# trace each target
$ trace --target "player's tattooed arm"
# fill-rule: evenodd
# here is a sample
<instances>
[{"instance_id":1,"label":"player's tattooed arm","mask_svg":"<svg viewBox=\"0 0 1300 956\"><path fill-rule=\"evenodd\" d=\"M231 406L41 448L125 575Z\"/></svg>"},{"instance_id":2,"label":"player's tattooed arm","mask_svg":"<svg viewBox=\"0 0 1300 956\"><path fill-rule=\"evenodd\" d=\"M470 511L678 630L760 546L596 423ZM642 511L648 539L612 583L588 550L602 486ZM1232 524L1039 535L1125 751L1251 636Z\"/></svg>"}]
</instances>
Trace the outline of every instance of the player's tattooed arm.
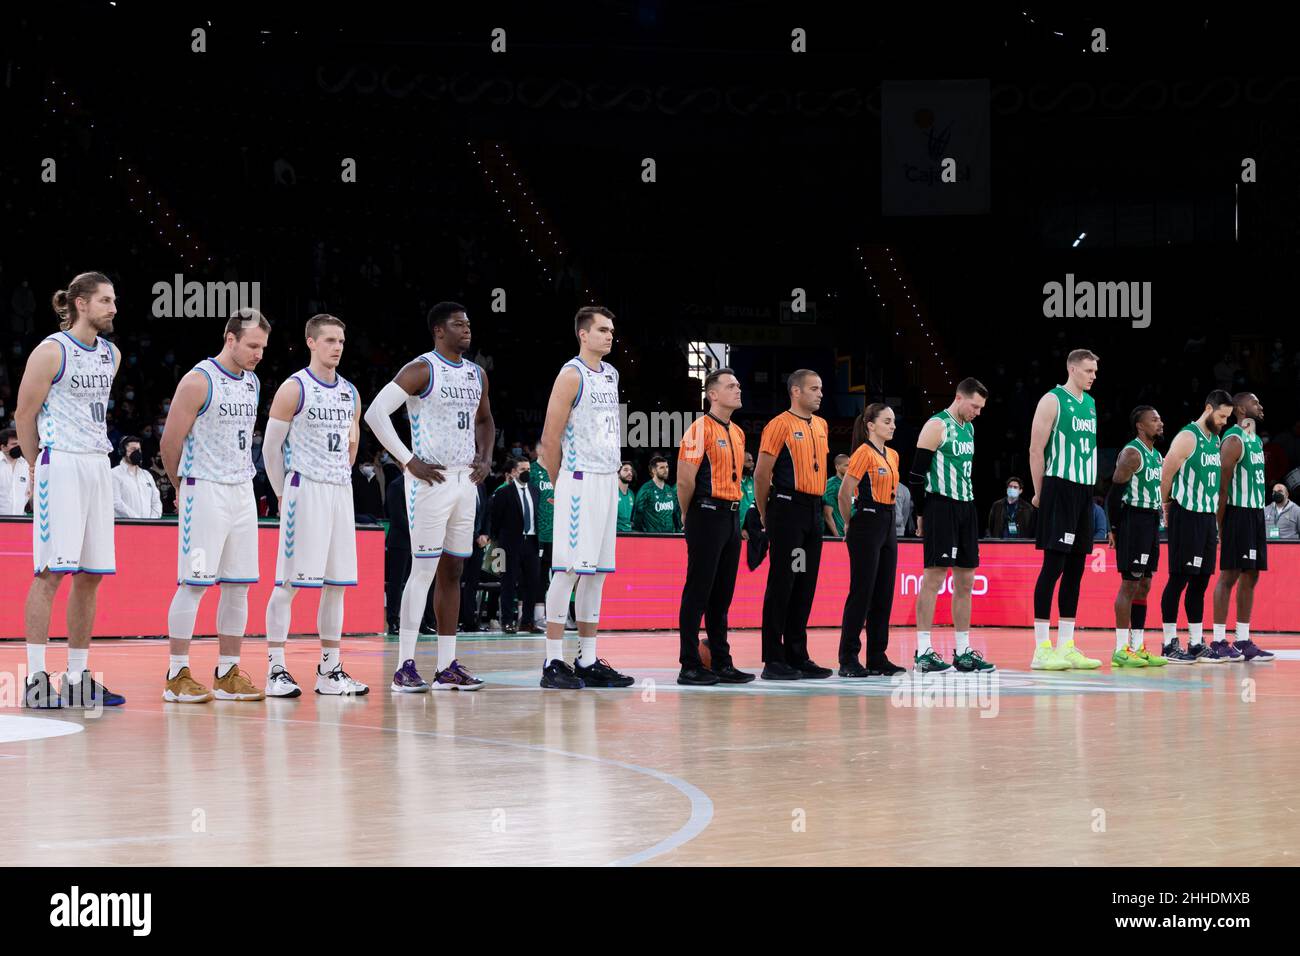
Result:
<instances>
[{"instance_id":1,"label":"player's tattooed arm","mask_svg":"<svg viewBox=\"0 0 1300 956\"><path fill-rule=\"evenodd\" d=\"M561 437L580 387L580 374L574 367L567 365L561 369L554 383L548 403L541 440L538 445L538 460L553 482L558 479L561 454Z\"/></svg>"},{"instance_id":2,"label":"player's tattooed arm","mask_svg":"<svg viewBox=\"0 0 1300 956\"><path fill-rule=\"evenodd\" d=\"M1126 446L1120 452L1112 478L1112 484L1106 500L1106 510L1110 528L1107 538L1111 548L1116 548L1115 528L1119 520L1121 499L1124 487L1132 477L1142 466L1142 457L1136 448Z\"/></svg>"},{"instance_id":3,"label":"player's tattooed arm","mask_svg":"<svg viewBox=\"0 0 1300 956\"><path fill-rule=\"evenodd\" d=\"M1195 450L1195 440L1190 432L1180 431L1175 437L1164 458L1160 485L1162 509L1164 510L1166 525L1168 522L1168 506L1171 499L1172 482L1179 469Z\"/></svg>"},{"instance_id":4,"label":"player's tattooed arm","mask_svg":"<svg viewBox=\"0 0 1300 956\"><path fill-rule=\"evenodd\" d=\"M1059 408L1059 404L1054 394L1048 392L1040 399L1032 422L1029 455L1030 469L1034 492L1030 503L1035 509L1039 506L1045 466L1045 451Z\"/></svg>"},{"instance_id":5,"label":"player's tattooed arm","mask_svg":"<svg viewBox=\"0 0 1300 956\"><path fill-rule=\"evenodd\" d=\"M37 427L38 412L48 396L50 387L62 364L62 348L55 341L45 341L36 347L28 359L19 388L14 417L18 440L30 469L35 467L39 451L39 437Z\"/></svg>"},{"instance_id":6,"label":"player's tattooed arm","mask_svg":"<svg viewBox=\"0 0 1300 956\"><path fill-rule=\"evenodd\" d=\"M471 469L471 481L476 484L484 480L490 472L490 458L495 442L496 429L490 406L488 381L486 372L482 372L482 390L479 405L476 413L475 426L476 456Z\"/></svg>"},{"instance_id":7,"label":"player's tattooed arm","mask_svg":"<svg viewBox=\"0 0 1300 956\"><path fill-rule=\"evenodd\" d=\"M189 434L200 411L209 399L210 380L201 372L194 370L183 376L178 385L171 403L160 444L160 451L165 471L174 488L180 493L178 471L184 441Z\"/></svg>"},{"instance_id":8,"label":"player's tattooed arm","mask_svg":"<svg viewBox=\"0 0 1300 956\"><path fill-rule=\"evenodd\" d=\"M1244 446L1239 436L1231 435L1223 440L1220 447L1221 467L1219 482L1219 492L1216 519L1220 529L1226 512L1233 473L1243 454Z\"/></svg>"}]
</instances>

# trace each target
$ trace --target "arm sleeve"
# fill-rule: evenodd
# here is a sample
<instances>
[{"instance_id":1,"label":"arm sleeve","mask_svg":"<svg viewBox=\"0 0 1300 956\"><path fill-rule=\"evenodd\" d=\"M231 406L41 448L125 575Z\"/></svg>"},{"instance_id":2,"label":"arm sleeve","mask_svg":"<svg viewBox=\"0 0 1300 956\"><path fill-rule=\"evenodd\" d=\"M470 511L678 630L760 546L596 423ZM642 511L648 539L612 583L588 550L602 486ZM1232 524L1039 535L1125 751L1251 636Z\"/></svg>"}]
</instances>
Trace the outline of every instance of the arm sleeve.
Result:
<instances>
[{"instance_id":1,"label":"arm sleeve","mask_svg":"<svg viewBox=\"0 0 1300 956\"><path fill-rule=\"evenodd\" d=\"M262 449L267 477L276 495L282 496L285 476L284 467L283 444L288 434L290 423L274 418L268 418Z\"/></svg>"},{"instance_id":2,"label":"arm sleeve","mask_svg":"<svg viewBox=\"0 0 1300 956\"><path fill-rule=\"evenodd\" d=\"M407 393L394 382L390 382L374 397L363 418L384 447L403 469L414 455L402 442L391 421L392 414L403 405L408 397Z\"/></svg>"},{"instance_id":3,"label":"arm sleeve","mask_svg":"<svg viewBox=\"0 0 1300 956\"><path fill-rule=\"evenodd\" d=\"M918 448L915 454L911 471L906 482L912 496L913 510L914 515L923 516L926 495L925 486L926 479L935 451L928 449Z\"/></svg>"},{"instance_id":4,"label":"arm sleeve","mask_svg":"<svg viewBox=\"0 0 1300 956\"><path fill-rule=\"evenodd\" d=\"M1106 500L1106 511L1111 527L1115 525L1118 519L1121 503L1121 498L1124 487L1122 483L1113 483Z\"/></svg>"}]
</instances>

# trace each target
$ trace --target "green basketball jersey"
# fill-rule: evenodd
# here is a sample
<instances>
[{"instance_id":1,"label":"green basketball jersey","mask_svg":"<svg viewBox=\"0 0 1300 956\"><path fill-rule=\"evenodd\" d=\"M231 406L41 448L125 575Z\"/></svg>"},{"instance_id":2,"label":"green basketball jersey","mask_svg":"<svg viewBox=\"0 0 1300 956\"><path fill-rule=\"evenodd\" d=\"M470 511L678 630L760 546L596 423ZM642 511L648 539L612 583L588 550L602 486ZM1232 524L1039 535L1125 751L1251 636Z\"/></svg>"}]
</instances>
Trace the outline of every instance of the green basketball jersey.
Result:
<instances>
[{"instance_id":1,"label":"green basketball jersey","mask_svg":"<svg viewBox=\"0 0 1300 956\"><path fill-rule=\"evenodd\" d=\"M1241 440L1243 448L1241 456L1233 472L1230 486L1228 504L1246 508L1265 508L1265 479L1263 443L1257 434L1248 434L1237 424L1225 431L1223 438L1235 436Z\"/></svg>"},{"instance_id":2,"label":"green basketball jersey","mask_svg":"<svg viewBox=\"0 0 1300 956\"><path fill-rule=\"evenodd\" d=\"M946 409L930 417L943 422L945 430L944 436L932 459L926 479L926 493L940 495L960 501L970 501L974 498L972 480L973 453L974 449L973 423L960 424Z\"/></svg>"},{"instance_id":3,"label":"green basketball jersey","mask_svg":"<svg viewBox=\"0 0 1300 956\"><path fill-rule=\"evenodd\" d=\"M1153 448L1149 448L1139 439L1135 438L1124 447L1136 449L1142 457L1142 463L1129 480L1122 495L1121 500L1130 507L1146 509L1157 509L1160 505L1160 491L1163 457L1159 451Z\"/></svg>"},{"instance_id":4,"label":"green basketball jersey","mask_svg":"<svg viewBox=\"0 0 1300 956\"><path fill-rule=\"evenodd\" d=\"M1172 499L1186 510L1205 513L1217 513L1220 475L1220 443L1218 437L1203 431L1197 423L1190 423L1179 431L1192 433L1196 440L1194 451L1183 463L1174 478L1172 488Z\"/></svg>"},{"instance_id":5,"label":"green basketball jersey","mask_svg":"<svg viewBox=\"0 0 1300 956\"><path fill-rule=\"evenodd\" d=\"M1058 400L1058 412L1046 451L1045 476L1052 476L1092 487L1097 481L1097 420L1095 402L1087 392L1078 400L1065 387L1057 386L1050 391Z\"/></svg>"},{"instance_id":6,"label":"green basketball jersey","mask_svg":"<svg viewBox=\"0 0 1300 956\"><path fill-rule=\"evenodd\" d=\"M553 541L553 527L554 505L549 499L554 498L554 487L545 470L537 460L530 463L529 483L538 490L538 502L536 520L536 526L539 542L544 543Z\"/></svg>"}]
</instances>

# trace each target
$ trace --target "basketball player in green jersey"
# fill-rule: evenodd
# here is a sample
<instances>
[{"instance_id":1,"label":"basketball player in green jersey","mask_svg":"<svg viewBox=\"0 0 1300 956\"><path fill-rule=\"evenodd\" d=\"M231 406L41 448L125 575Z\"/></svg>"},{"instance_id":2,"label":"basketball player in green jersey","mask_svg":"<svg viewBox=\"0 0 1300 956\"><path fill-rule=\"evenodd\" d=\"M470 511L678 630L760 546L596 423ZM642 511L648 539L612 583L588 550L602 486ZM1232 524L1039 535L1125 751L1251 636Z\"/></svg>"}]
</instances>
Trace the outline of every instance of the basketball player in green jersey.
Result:
<instances>
[{"instance_id":1,"label":"basketball player in green jersey","mask_svg":"<svg viewBox=\"0 0 1300 956\"><path fill-rule=\"evenodd\" d=\"M979 565L979 519L974 502L972 475L974 443L973 419L979 415L988 397L987 387L972 377L959 382L952 404L929 419L919 434L909 482L917 517L917 531L923 541L923 575L916 606L918 644L914 660L915 669L923 674L954 670L967 673L990 672L997 669L969 645L971 593L975 570ZM952 576L952 613L956 642L953 662L949 665L931 646L931 628L937 596L951 568Z\"/></svg>"},{"instance_id":2,"label":"basketball player in green jersey","mask_svg":"<svg viewBox=\"0 0 1300 956\"><path fill-rule=\"evenodd\" d=\"M1086 349L1076 349L1067 355L1067 382L1043 395L1038 404L1032 424L1029 458L1035 492L1031 504L1039 510L1036 546L1044 555L1034 594L1034 626L1036 646L1030 668L1042 670L1097 669L1102 661L1086 657L1074 645L1075 618L1085 561L1093 546L1093 489L1097 479L1097 415L1094 401L1089 393L1097 374L1098 356ZM1060 579L1058 642L1054 650L1050 642L1051 600Z\"/></svg>"},{"instance_id":3,"label":"basketball player in green jersey","mask_svg":"<svg viewBox=\"0 0 1300 956\"><path fill-rule=\"evenodd\" d=\"M1157 410L1150 405L1139 405L1131 412L1130 421L1138 436L1121 449L1112 478L1112 487L1106 502L1112 529L1108 536L1110 545L1116 552L1116 565L1121 575L1121 585L1114 603L1116 622L1116 649L1111 659L1112 667L1162 666L1168 662L1161 656L1148 654L1144 647L1144 629L1149 589L1159 561L1160 485L1163 459L1154 442L1163 436L1163 422Z\"/></svg>"},{"instance_id":4,"label":"basketball player in green jersey","mask_svg":"<svg viewBox=\"0 0 1300 956\"><path fill-rule=\"evenodd\" d=\"M1162 468L1161 490L1168 530L1169 578L1160 600L1165 641L1163 655L1172 663L1221 663L1232 659L1226 651L1203 643L1204 596L1215 565L1221 470L1220 438L1233 407L1231 395L1217 388L1207 396L1201 417L1180 429L1170 446ZM1177 616L1179 597L1183 590L1189 630L1189 646L1186 653L1179 648L1177 636Z\"/></svg>"},{"instance_id":5,"label":"basketball player in green jersey","mask_svg":"<svg viewBox=\"0 0 1300 956\"><path fill-rule=\"evenodd\" d=\"M1254 644L1250 638L1249 623L1253 606L1254 590L1260 572L1267 570L1267 549L1264 517L1265 493L1263 445L1256 432L1258 422L1263 419L1262 407L1256 394L1241 392L1233 396L1236 423L1224 432L1221 447L1220 495L1218 509L1218 527L1221 538L1220 571L1213 598L1214 624L1214 646L1243 662L1262 662L1272 660L1274 655ZM1235 647L1225 640L1228 608L1234 584L1237 588Z\"/></svg>"}]
</instances>

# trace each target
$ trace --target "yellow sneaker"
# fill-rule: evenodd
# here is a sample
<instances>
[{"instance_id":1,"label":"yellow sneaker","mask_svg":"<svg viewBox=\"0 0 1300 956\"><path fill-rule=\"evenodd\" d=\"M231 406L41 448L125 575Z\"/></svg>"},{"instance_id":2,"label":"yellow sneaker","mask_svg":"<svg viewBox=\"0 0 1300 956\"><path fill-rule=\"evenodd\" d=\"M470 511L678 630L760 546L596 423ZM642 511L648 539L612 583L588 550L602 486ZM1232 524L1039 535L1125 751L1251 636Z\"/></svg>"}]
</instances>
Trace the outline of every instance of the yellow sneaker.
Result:
<instances>
[{"instance_id":1,"label":"yellow sneaker","mask_svg":"<svg viewBox=\"0 0 1300 956\"><path fill-rule=\"evenodd\" d=\"M176 676L167 680L163 696L165 702L198 703L206 702L214 699L211 691L193 679L189 667L183 667Z\"/></svg>"},{"instance_id":2,"label":"yellow sneaker","mask_svg":"<svg viewBox=\"0 0 1300 956\"><path fill-rule=\"evenodd\" d=\"M1149 667L1155 667L1164 666L1168 663L1165 657L1158 655L1152 655L1143 647L1132 649L1131 653L1135 656L1145 661Z\"/></svg>"},{"instance_id":3,"label":"yellow sneaker","mask_svg":"<svg viewBox=\"0 0 1300 956\"><path fill-rule=\"evenodd\" d=\"M1057 650L1061 657L1068 662L1069 668L1089 670L1100 668L1102 662L1098 659L1088 658L1070 641L1063 650Z\"/></svg>"},{"instance_id":4,"label":"yellow sneaker","mask_svg":"<svg viewBox=\"0 0 1300 956\"><path fill-rule=\"evenodd\" d=\"M1111 663L1114 668L1144 668L1148 666L1148 662L1135 652L1127 648L1118 649L1112 654Z\"/></svg>"},{"instance_id":5,"label":"yellow sneaker","mask_svg":"<svg viewBox=\"0 0 1300 956\"><path fill-rule=\"evenodd\" d=\"M1060 671L1070 669L1070 663L1062 658L1053 647L1040 645L1036 649L1031 664L1031 669L1041 670Z\"/></svg>"},{"instance_id":6,"label":"yellow sneaker","mask_svg":"<svg viewBox=\"0 0 1300 956\"><path fill-rule=\"evenodd\" d=\"M214 697L221 700L233 700L252 701L264 699L264 693L253 685L250 679L240 671L238 665L233 665L224 677L216 677L214 681Z\"/></svg>"}]
</instances>

